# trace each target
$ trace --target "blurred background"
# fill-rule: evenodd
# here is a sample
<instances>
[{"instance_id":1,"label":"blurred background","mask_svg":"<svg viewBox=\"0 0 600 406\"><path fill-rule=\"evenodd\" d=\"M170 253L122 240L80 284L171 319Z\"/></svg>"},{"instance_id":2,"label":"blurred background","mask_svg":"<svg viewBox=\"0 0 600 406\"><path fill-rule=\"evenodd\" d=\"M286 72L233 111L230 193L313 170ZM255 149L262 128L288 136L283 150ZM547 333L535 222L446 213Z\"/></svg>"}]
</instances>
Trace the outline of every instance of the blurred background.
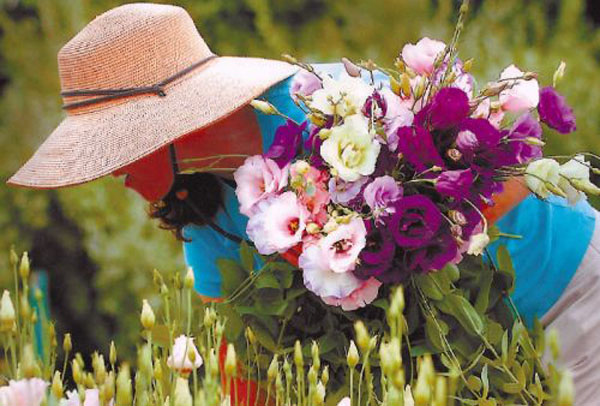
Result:
<instances>
[{"instance_id":1,"label":"blurred background","mask_svg":"<svg viewBox=\"0 0 600 406\"><path fill-rule=\"evenodd\" d=\"M8 250L13 243L18 251L29 250L33 268L48 272L50 308L60 333L72 332L77 351L108 350L104 347L114 338L123 356L134 354L134 348L128 347L137 334L141 298L153 294L152 273L154 268L164 272L183 271L181 247L170 235L148 219L142 199L122 186L117 179L107 178L86 185L57 191L34 191L0 186L0 251L0 282L6 287L9 279ZM282 53L289 53L309 62L335 61L344 56L360 59L372 58L381 65L391 64L405 42L414 42L424 35L446 41L451 38L459 1L445 0L171 0L187 9L213 51L221 55L242 55L278 58ZM562 59L567 63L566 76L559 88L574 108L578 119L578 132L568 137L555 135L549 145L550 153L563 153L585 150L599 152L600 104L600 12L592 0L481 0L473 2L460 47L461 59L475 58L474 71L480 84L496 78L502 68L513 62L523 69L539 71L542 83L551 84L552 74ZM18 169L61 120L56 54L59 48L95 16L108 9L128 2L115 0L0 0L0 178L4 181Z\"/></svg>"}]
</instances>

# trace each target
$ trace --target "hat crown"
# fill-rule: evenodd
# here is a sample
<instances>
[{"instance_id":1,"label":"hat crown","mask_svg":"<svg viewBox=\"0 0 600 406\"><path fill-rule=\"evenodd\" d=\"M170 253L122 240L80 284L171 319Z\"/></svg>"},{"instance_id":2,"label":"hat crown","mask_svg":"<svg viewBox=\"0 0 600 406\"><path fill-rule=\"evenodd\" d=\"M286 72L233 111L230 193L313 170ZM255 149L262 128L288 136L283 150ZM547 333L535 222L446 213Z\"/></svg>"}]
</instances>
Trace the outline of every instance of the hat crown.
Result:
<instances>
[{"instance_id":1,"label":"hat crown","mask_svg":"<svg viewBox=\"0 0 600 406\"><path fill-rule=\"evenodd\" d=\"M154 85L179 72L193 64L213 54L198 32L190 15L182 8L175 6L146 3L134 3L115 8L99 16L91 22L65 45L58 53L58 64L62 91L98 89L119 89ZM65 103L80 100L80 97L65 97Z\"/></svg>"}]
</instances>

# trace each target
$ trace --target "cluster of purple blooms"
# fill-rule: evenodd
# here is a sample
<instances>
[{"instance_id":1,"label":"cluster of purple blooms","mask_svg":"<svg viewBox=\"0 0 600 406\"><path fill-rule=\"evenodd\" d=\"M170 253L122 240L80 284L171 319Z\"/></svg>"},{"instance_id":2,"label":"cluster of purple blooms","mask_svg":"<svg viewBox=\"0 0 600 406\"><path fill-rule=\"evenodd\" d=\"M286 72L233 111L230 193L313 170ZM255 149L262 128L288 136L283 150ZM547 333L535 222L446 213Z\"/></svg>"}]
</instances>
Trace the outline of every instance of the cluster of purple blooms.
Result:
<instances>
[{"instance_id":1,"label":"cluster of purple blooms","mask_svg":"<svg viewBox=\"0 0 600 406\"><path fill-rule=\"evenodd\" d=\"M542 122L563 134L575 131L575 119L572 111L553 87L540 88L534 76L525 74L511 64L489 91L474 95L472 78L457 60L452 67L452 81L445 80L447 63L436 66L436 59L446 46L442 43L425 38L414 45L405 46L401 55L403 71L391 79L392 87L376 86L350 68L347 77L337 80L305 72L297 75L292 92L310 112L310 121L299 124L290 120L276 131L274 143L264 156L250 158L236 174L239 198L244 212L250 217L248 233L262 254L297 252L306 286L329 303L350 310L363 306L374 299L381 284L401 282L411 274L439 270L450 263L459 263L463 255L481 252L481 240L474 237L486 234L485 208L493 204L492 196L502 191L502 182L510 176L511 169L524 167L531 161L542 157ZM507 124L506 111L518 118ZM403 81L409 87L394 86Z\"/></svg>"}]
</instances>

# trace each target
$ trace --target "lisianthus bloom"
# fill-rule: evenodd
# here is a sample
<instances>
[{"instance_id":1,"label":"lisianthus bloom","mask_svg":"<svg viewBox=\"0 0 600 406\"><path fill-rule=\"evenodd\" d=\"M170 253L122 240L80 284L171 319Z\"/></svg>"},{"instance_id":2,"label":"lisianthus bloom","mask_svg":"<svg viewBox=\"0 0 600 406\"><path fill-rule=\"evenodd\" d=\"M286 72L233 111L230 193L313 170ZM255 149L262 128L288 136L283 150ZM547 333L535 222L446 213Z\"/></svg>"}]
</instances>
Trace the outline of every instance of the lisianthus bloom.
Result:
<instances>
[{"instance_id":1,"label":"lisianthus bloom","mask_svg":"<svg viewBox=\"0 0 600 406\"><path fill-rule=\"evenodd\" d=\"M478 104L476 110L472 113L471 118L481 118L486 119L496 128L500 128L501 123L504 117L505 112L501 108L495 109L497 108L492 109L492 106L490 98L486 98Z\"/></svg>"},{"instance_id":2,"label":"lisianthus bloom","mask_svg":"<svg viewBox=\"0 0 600 406\"><path fill-rule=\"evenodd\" d=\"M32 379L10 380L8 385L0 387L0 406L40 406L42 403L46 396L46 390L49 384L43 380L38 378L30 378Z\"/></svg>"},{"instance_id":3,"label":"lisianthus bloom","mask_svg":"<svg viewBox=\"0 0 600 406\"><path fill-rule=\"evenodd\" d=\"M331 199L334 203L341 204L347 204L353 200L359 195L365 184L369 181L369 177L363 177L353 182L346 182L338 178L332 177L328 183L328 188Z\"/></svg>"},{"instance_id":4,"label":"lisianthus bloom","mask_svg":"<svg viewBox=\"0 0 600 406\"><path fill-rule=\"evenodd\" d=\"M539 102L539 85L536 79L525 80L523 79L508 80L510 87L500 93L499 98L500 103L503 109L507 111L518 112L531 109L536 108ZM504 69L499 78L504 80L522 77L524 73L513 64Z\"/></svg>"},{"instance_id":5,"label":"lisianthus bloom","mask_svg":"<svg viewBox=\"0 0 600 406\"><path fill-rule=\"evenodd\" d=\"M412 272L425 273L441 269L449 263L454 263L459 255L458 246L453 237L448 229L445 228L437 233L426 245L413 249L407 249L405 253L408 269Z\"/></svg>"},{"instance_id":6,"label":"lisianthus bloom","mask_svg":"<svg viewBox=\"0 0 600 406\"><path fill-rule=\"evenodd\" d=\"M319 136L320 128L316 126L312 126L310 132L309 136L304 142L303 147L306 153L310 155L309 161L311 165L315 167L320 169L325 167L325 163L320 154L320 150L323 140Z\"/></svg>"},{"instance_id":7,"label":"lisianthus bloom","mask_svg":"<svg viewBox=\"0 0 600 406\"><path fill-rule=\"evenodd\" d=\"M370 277L377 277L388 271L394 257L396 247L393 239L387 227L377 227L367 220L365 224L367 230L366 245L360 254L360 265L355 269L355 273L359 278L366 279Z\"/></svg>"},{"instance_id":8,"label":"lisianthus bloom","mask_svg":"<svg viewBox=\"0 0 600 406\"><path fill-rule=\"evenodd\" d=\"M321 171L311 166L305 161L298 161L290 166L291 185L294 189L301 202L307 209L310 213L310 219L315 222L320 223L324 223L327 217L326 206L330 200L330 196L328 190L328 175L327 171Z\"/></svg>"},{"instance_id":9,"label":"lisianthus bloom","mask_svg":"<svg viewBox=\"0 0 600 406\"><path fill-rule=\"evenodd\" d=\"M318 242L320 246L331 270L338 273L342 273L354 270L359 254L366 244L366 229L362 219L355 217L347 223L343 223Z\"/></svg>"},{"instance_id":10,"label":"lisianthus bloom","mask_svg":"<svg viewBox=\"0 0 600 406\"><path fill-rule=\"evenodd\" d=\"M375 165L380 149L380 145L374 138L368 127L368 122L366 118L360 115L354 115L346 118L343 124L332 128L329 136L323 143L321 147L321 155L325 161L335 169L339 177L343 180L349 182L358 180L362 176L369 176L375 169Z\"/></svg>"},{"instance_id":11,"label":"lisianthus bloom","mask_svg":"<svg viewBox=\"0 0 600 406\"><path fill-rule=\"evenodd\" d=\"M303 272L304 285L312 292L321 297L331 297L342 298L347 296L362 285L362 281L357 278L352 272L335 272L332 270L320 244L313 244L305 247L300 256L298 263Z\"/></svg>"},{"instance_id":12,"label":"lisianthus bloom","mask_svg":"<svg viewBox=\"0 0 600 406\"><path fill-rule=\"evenodd\" d=\"M538 110L541 120L552 128L563 134L567 134L576 130L576 125L575 116L570 106L566 103L565 98L561 95L552 87L543 87L540 92L540 100Z\"/></svg>"},{"instance_id":13,"label":"lisianthus bloom","mask_svg":"<svg viewBox=\"0 0 600 406\"><path fill-rule=\"evenodd\" d=\"M469 195L470 189L473 183L474 177L473 173L471 169L466 169L462 170L451 170L442 172L435 180L435 185L436 191L442 195L452 197L456 199L463 199Z\"/></svg>"},{"instance_id":14,"label":"lisianthus bloom","mask_svg":"<svg viewBox=\"0 0 600 406\"><path fill-rule=\"evenodd\" d=\"M366 203L370 207L376 218L387 215L393 212L393 205L402 195L403 189L396 183L395 179L388 175L384 176L378 177L365 187L363 194Z\"/></svg>"},{"instance_id":15,"label":"lisianthus bloom","mask_svg":"<svg viewBox=\"0 0 600 406\"><path fill-rule=\"evenodd\" d=\"M302 68L293 78L290 88L290 93L293 99L296 100L298 99L297 94L306 97L311 96L315 91L322 88L322 84L320 79L314 74Z\"/></svg>"},{"instance_id":16,"label":"lisianthus bloom","mask_svg":"<svg viewBox=\"0 0 600 406\"><path fill-rule=\"evenodd\" d=\"M332 115L336 114L344 117L360 113L368 97L373 94L373 87L366 83L360 78L351 77L347 75L342 75L340 79L336 80L328 76L323 76L323 88L315 91L312 95L312 100L310 103L310 107L318 110L327 115Z\"/></svg>"},{"instance_id":17,"label":"lisianthus bloom","mask_svg":"<svg viewBox=\"0 0 600 406\"><path fill-rule=\"evenodd\" d=\"M419 113L427 114L428 121L435 129L445 129L456 126L469 115L470 108L467 94L462 89L451 87L447 87L439 90L435 95L431 104Z\"/></svg>"},{"instance_id":18,"label":"lisianthus bloom","mask_svg":"<svg viewBox=\"0 0 600 406\"><path fill-rule=\"evenodd\" d=\"M173 347L173 353L167 358L167 365L171 368L185 374L188 374L203 365L203 361L194 343L194 339L192 337L188 337L184 335L181 335L176 338ZM192 357L190 357L190 353L194 353ZM193 357L193 361L189 359Z\"/></svg>"},{"instance_id":19,"label":"lisianthus bloom","mask_svg":"<svg viewBox=\"0 0 600 406\"><path fill-rule=\"evenodd\" d=\"M462 154L463 161L480 174L493 174L495 168L508 164L504 152L501 148L500 141L502 137L502 133L487 120L483 119L472 119L468 118L463 121L459 127L459 131L456 138L456 147ZM511 159L511 163L515 160Z\"/></svg>"},{"instance_id":20,"label":"lisianthus bloom","mask_svg":"<svg viewBox=\"0 0 600 406\"><path fill-rule=\"evenodd\" d=\"M398 140L398 130L399 128L412 125L414 119L414 115L410 108L410 104L403 102L401 98L386 87L380 91L387 107L385 115L383 118L385 139L377 135L379 143L386 144L391 151L397 150Z\"/></svg>"},{"instance_id":21,"label":"lisianthus bloom","mask_svg":"<svg viewBox=\"0 0 600 406\"><path fill-rule=\"evenodd\" d=\"M300 243L306 226L306 220L309 215L307 209L303 206L294 192L289 191L262 201L257 206L256 213L250 217L247 227L247 233L250 238L255 244L258 252L264 255L269 255L277 252L282 253Z\"/></svg>"},{"instance_id":22,"label":"lisianthus bloom","mask_svg":"<svg viewBox=\"0 0 600 406\"><path fill-rule=\"evenodd\" d=\"M399 247L420 247L427 244L436 233L441 225L442 219L442 214L434 203L427 197L423 195L414 195L401 198L394 205L395 212L391 217L388 223L390 231Z\"/></svg>"},{"instance_id":23,"label":"lisianthus bloom","mask_svg":"<svg viewBox=\"0 0 600 406\"><path fill-rule=\"evenodd\" d=\"M560 166L559 171L560 178L558 185L563 192L565 193L570 204L574 204L585 196L579 189L583 190L587 192L597 194L600 190L590 180L590 167L583 155L576 155L576 156L564 164ZM576 189L573 185L577 187Z\"/></svg>"},{"instance_id":24,"label":"lisianthus bloom","mask_svg":"<svg viewBox=\"0 0 600 406\"><path fill-rule=\"evenodd\" d=\"M558 188L558 183L560 179L559 171L560 167L559 163L552 159L547 158L543 158L532 162L527 166L525 173L525 180L530 190L540 197L547 198L552 191L551 189Z\"/></svg>"},{"instance_id":25,"label":"lisianthus bloom","mask_svg":"<svg viewBox=\"0 0 600 406\"><path fill-rule=\"evenodd\" d=\"M402 58L406 65L418 74L430 75L434 69L434 63L439 54L444 51L445 45L443 42L424 37L415 44L407 44L404 46L401 54Z\"/></svg>"},{"instance_id":26,"label":"lisianthus bloom","mask_svg":"<svg viewBox=\"0 0 600 406\"><path fill-rule=\"evenodd\" d=\"M74 390L66 393L67 398L60 401L59 404L61 406L101 406L99 389L95 388L90 389L85 389L84 394L84 401L82 405L78 392ZM114 400L112 399L108 402L108 406L114 406Z\"/></svg>"},{"instance_id":27,"label":"lisianthus bloom","mask_svg":"<svg viewBox=\"0 0 600 406\"><path fill-rule=\"evenodd\" d=\"M306 129L308 122L305 122L298 124L291 120L286 120L285 124L277 128L274 136L274 140L269 149L264 155L267 158L274 160L282 169L293 160L297 154L302 141L302 134Z\"/></svg>"},{"instance_id":28,"label":"lisianthus bloom","mask_svg":"<svg viewBox=\"0 0 600 406\"><path fill-rule=\"evenodd\" d=\"M345 297L339 298L332 296L322 298L325 303L329 305L341 307L343 311L353 311L366 306L372 302L377 298L379 287L381 286L381 282L374 278L370 278L362 283L360 286Z\"/></svg>"},{"instance_id":29,"label":"lisianthus bloom","mask_svg":"<svg viewBox=\"0 0 600 406\"><path fill-rule=\"evenodd\" d=\"M407 162L414 166L417 171L423 171L433 166L443 167L444 163L435 146L431 133L423 127L417 126L412 127L401 127L398 131L398 152L401 152Z\"/></svg>"},{"instance_id":30,"label":"lisianthus bloom","mask_svg":"<svg viewBox=\"0 0 600 406\"><path fill-rule=\"evenodd\" d=\"M235 171L234 176L237 185L235 193L240 203L240 212L247 216L251 216L255 212L256 204L280 192L288 183L288 168L280 168L275 161L258 155L247 158L242 166Z\"/></svg>"},{"instance_id":31,"label":"lisianthus bloom","mask_svg":"<svg viewBox=\"0 0 600 406\"><path fill-rule=\"evenodd\" d=\"M540 145L535 145L530 141L537 139L541 141L542 133L542 129L537 119L531 113L526 113L517 119L508 134L508 148L516 163L523 164L535 158L540 158L542 155L542 149Z\"/></svg>"}]
</instances>

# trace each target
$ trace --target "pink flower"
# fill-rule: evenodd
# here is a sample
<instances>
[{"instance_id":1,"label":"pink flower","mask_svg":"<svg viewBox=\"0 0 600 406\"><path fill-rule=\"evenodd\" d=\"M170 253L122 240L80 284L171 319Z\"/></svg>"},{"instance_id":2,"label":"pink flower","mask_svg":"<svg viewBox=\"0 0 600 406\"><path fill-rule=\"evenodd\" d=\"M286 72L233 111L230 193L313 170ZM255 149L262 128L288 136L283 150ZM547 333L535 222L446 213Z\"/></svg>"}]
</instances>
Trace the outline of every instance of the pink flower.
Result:
<instances>
[{"instance_id":1,"label":"pink flower","mask_svg":"<svg viewBox=\"0 0 600 406\"><path fill-rule=\"evenodd\" d=\"M407 44L403 47L402 54L402 58L408 67L415 71L418 74L424 74L428 75L433 72L434 64L436 57L444 50L445 46L443 42L424 37L415 44Z\"/></svg>"},{"instance_id":2,"label":"pink flower","mask_svg":"<svg viewBox=\"0 0 600 406\"><path fill-rule=\"evenodd\" d=\"M539 102L539 85L536 79L526 80L521 79L509 81L512 86L500 93L499 100L504 110L515 112L536 108ZM509 65L501 74L500 79L509 79L523 76L523 72L514 65Z\"/></svg>"},{"instance_id":3,"label":"pink flower","mask_svg":"<svg viewBox=\"0 0 600 406\"><path fill-rule=\"evenodd\" d=\"M202 366L203 362L202 358L197 349L194 343L194 339L190 337L186 337L185 335L181 335L176 338L173 347L173 354L168 357L167 361L167 365L171 368L184 373L190 373L194 370ZM190 351L194 353L194 362L191 361L189 355Z\"/></svg>"},{"instance_id":4,"label":"pink flower","mask_svg":"<svg viewBox=\"0 0 600 406\"><path fill-rule=\"evenodd\" d=\"M346 224L341 224L334 230L325 237L321 239L319 243L329 267L333 272L344 273L354 270L360 251L366 246L366 229L363 221L359 218L355 218Z\"/></svg>"},{"instance_id":5,"label":"pink flower","mask_svg":"<svg viewBox=\"0 0 600 406\"><path fill-rule=\"evenodd\" d=\"M60 406L101 406L98 389L85 389L85 398L83 404L81 403L78 392L74 390L67 392L67 399L60 402ZM111 406L115 403L112 399L107 405Z\"/></svg>"},{"instance_id":6,"label":"pink flower","mask_svg":"<svg viewBox=\"0 0 600 406\"><path fill-rule=\"evenodd\" d=\"M240 212L249 217L255 212L256 204L279 192L288 184L288 177L289 167L285 167L280 169L276 162L272 160L259 155L255 155L246 159L243 165L236 170L234 174L234 178L237 184L236 195L240 203Z\"/></svg>"},{"instance_id":7,"label":"pink flower","mask_svg":"<svg viewBox=\"0 0 600 406\"><path fill-rule=\"evenodd\" d=\"M358 196L362 189L365 184L369 181L369 177L362 177L358 180L353 182L346 182L338 178L333 177L329 180L328 187L331 199L334 203L340 204L344 204L348 203Z\"/></svg>"},{"instance_id":8,"label":"pink flower","mask_svg":"<svg viewBox=\"0 0 600 406\"><path fill-rule=\"evenodd\" d=\"M294 192L288 191L280 195L271 197L258 203L255 213L251 216L247 226L247 233L250 238L255 244L258 251L264 255L269 255L277 252L282 253L296 245L302 240L302 236L306 226L306 220L309 214L305 207L301 204Z\"/></svg>"},{"instance_id":9,"label":"pink flower","mask_svg":"<svg viewBox=\"0 0 600 406\"><path fill-rule=\"evenodd\" d=\"M505 113L501 108L496 111L491 109L491 102L489 98L487 98L480 102L476 109L471 116L473 118L480 118L487 119L495 128L499 129Z\"/></svg>"},{"instance_id":10,"label":"pink flower","mask_svg":"<svg viewBox=\"0 0 600 406\"><path fill-rule=\"evenodd\" d=\"M318 243L307 246L305 245L302 253L299 258L299 266L303 272L303 278L306 288L322 298L327 297L343 298L347 296L360 287L361 281L350 272L339 273L332 270L324 253L321 245Z\"/></svg>"},{"instance_id":11,"label":"pink flower","mask_svg":"<svg viewBox=\"0 0 600 406\"><path fill-rule=\"evenodd\" d=\"M377 298L379 288L382 284L376 279L372 277L362 283L362 285L353 291L348 296L341 298L337 298L332 296L323 298L323 300L326 304L334 306L341 306L344 311L352 311L365 306Z\"/></svg>"},{"instance_id":12,"label":"pink flower","mask_svg":"<svg viewBox=\"0 0 600 406\"><path fill-rule=\"evenodd\" d=\"M291 187L294 189L301 203L306 207L310 214L310 220L317 223L322 224L327 221L327 214L326 207L330 200L330 195L328 189L328 185L329 175L327 171L317 169L304 161L298 161L290 166Z\"/></svg>"},{"instance_id":13,"label":"pink flower","mask_svg":"<svg viewBox=\"0 0 600 406\"><path fill-rule=\"evenodd\" d=\"M408 103L395 94L387 87L380 91L386 104L387 109L386 114L383 120L386 137L384 141L378 134L376 137L380 142L387 145L391 151L395 151L398 144L398 140L397 131L399 128L412 125L414 119L414 115L410 108L411 108L412 102Z\"/></svg>"},{"instance_id":14,"label":"pink flower","mask_svg":"<svg viewBox=\"0 0 600 406\"><path fill-rule=\"evenodd\" d=\"M322 88L322 83L320 79L314 74L304 69L302 69L293 77L290 89L290 93L293 99L297 101L297 94L304 96L310 96L315 91Z\"/></svg>"},{"instance_id":15,"label":"pink flower","mask_svg":"<svg viewBox=\"0 0 600 406\"><path fill-rule=\"evenodd\" d=\"M386 216L394 211L392 204L402 197L403 189L396 183L395 179L388 175L387 175L376 178L364 190L363 195L367 204L373 212L376 218L382 216Z\"/></svg>"},{"instance_id":16,"label":"pink flower","mask_svg":"<svg viewBox=\"0 0 600 406\"><path fill-rule=\"evenodd\" d=\"M32 378L30 379L22 379L18 381L10 380L8 386L0 387L0 406L40 406L46 395L46 390L49 384L41 379L37 378Z\"/></svg>"}]
</instances>

